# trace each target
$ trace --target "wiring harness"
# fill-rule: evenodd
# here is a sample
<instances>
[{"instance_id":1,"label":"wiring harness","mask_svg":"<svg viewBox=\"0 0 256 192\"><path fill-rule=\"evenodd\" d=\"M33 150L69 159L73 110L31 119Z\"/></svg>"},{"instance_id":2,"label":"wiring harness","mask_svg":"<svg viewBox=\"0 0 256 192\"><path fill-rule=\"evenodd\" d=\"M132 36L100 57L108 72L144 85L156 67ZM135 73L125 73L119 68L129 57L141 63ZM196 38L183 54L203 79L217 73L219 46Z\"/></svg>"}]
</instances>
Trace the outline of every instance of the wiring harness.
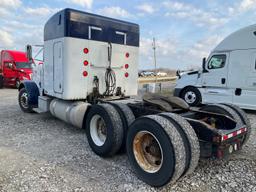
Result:
<instances>
[{"instance_id":1,"label":"wiring harness","mask_svg":"<svg viewBox=\"0 0 256 192\"><path fill-rule=\"evenodd\" d=\"M111 67L112 61L112 45L109 41L108 52L108 59L109 65L107 69L106 70L105 76L106 90L103 95L105 96L109 96L113 95L116 88L116 77L115 73Z\"/></svg>"}]
</instances>

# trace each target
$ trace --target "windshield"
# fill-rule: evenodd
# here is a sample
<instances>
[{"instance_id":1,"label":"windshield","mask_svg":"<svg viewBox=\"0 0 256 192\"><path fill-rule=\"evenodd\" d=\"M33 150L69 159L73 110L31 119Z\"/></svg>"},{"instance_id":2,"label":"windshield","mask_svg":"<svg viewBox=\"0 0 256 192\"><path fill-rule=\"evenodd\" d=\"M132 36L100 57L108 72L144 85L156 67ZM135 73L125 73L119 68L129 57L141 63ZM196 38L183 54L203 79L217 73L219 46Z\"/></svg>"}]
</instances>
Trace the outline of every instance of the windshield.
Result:
<instances>
[{"instance_id":1,"label":"windshield","mask_svg":"<svg viewBox=\"0 0 256 192\"><path fill-rule=\"evenodd\" d=\"M16 62L16 68L19 69L32 69L32 63L24 62Z\"/></svg>"}]
</instances>

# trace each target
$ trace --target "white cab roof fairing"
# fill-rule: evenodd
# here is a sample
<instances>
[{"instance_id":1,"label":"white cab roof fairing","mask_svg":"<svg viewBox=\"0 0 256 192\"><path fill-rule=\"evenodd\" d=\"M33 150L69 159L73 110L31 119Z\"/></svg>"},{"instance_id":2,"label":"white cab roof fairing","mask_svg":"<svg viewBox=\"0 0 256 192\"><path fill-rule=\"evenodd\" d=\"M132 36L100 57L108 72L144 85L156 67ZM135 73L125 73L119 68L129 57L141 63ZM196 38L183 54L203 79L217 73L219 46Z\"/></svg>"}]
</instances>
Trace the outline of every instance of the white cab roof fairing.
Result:
<instances>
[{"instance_id":1,"label":"white cab roof fairing","mask_svg":"<svg viewBox=\"0 0 256 192\"><path fill-rule=\"evenodd\" d=\"M228 51L242 49L252 49L256 48L256 24L249 26L241 29L235 32L228 36L221 42L217 45L217 47L211 52L215 52Z\"/></svg>"}]
</instances>

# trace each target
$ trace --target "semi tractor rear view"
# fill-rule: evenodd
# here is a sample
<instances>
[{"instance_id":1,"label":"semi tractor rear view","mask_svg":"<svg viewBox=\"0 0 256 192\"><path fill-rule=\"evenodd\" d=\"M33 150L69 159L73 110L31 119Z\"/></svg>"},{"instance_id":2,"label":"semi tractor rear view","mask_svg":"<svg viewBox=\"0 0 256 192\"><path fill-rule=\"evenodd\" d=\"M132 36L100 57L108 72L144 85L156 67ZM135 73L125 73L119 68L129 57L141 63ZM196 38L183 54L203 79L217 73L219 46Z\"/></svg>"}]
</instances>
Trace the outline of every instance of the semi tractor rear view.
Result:
<instances>
[{"instance_id":1,"label":"semi tractor rear view","mask_svg":"<svg viewBox=\"0 0 256 192\"><path fill-rule=\"evenodd\" d=\"M192 109L182 99L175 97L167 97L155 94L146 95L141 99L136 99L137 89L137 83L140 29L138 25L127 22L69 9L65 9L52 16L46 24L44 30L44 63L36 74L35 80L23 81L19 88L19 105L24 112L33 112L42 113L49 112L56 117L79 128L85 129L89 145L96 154L102 157L109 157L126 150L131 166L139 178L151 186L159 187L176 181L180 178L193 172L197 165L200 157L216 157L221 158L241 149L249 138L251 128L249 120L243 111L234 105L226 104L213 104L204 106L199 109ZM27 55L31 59L31 46L27 46Z\"/></svg>"}]
</instances>

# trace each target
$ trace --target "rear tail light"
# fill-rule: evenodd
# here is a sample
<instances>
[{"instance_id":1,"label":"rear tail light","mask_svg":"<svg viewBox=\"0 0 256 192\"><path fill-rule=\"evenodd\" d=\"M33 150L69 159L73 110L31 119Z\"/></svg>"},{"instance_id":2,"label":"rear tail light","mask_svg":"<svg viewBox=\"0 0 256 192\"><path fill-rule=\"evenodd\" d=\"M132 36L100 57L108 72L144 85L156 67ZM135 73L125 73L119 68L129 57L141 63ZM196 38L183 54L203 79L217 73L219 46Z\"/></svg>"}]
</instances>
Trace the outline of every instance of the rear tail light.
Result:
<instances>
[{"instance_id":1,"label":"rear tail light","mask_svg":"<svg viewBox=\"0 0 256 192\"><path fill-rule=\"evenodd\" d=\"M88 48L84 48L83 52L86 54L90 53L89 52L89 49Z\"/></svg>"},{"instance_id":2,"label":"rear tail light","mask_svg":"<svg viewBox=\"0 0 256 192\"><path fill-rule=\"evenodd\" d=\"M225 141L231 138L241 134L247 131L247 128L243 128L239 130L226 135L221 136L221 141Z\"/></svg>"},{"instance_id":3,"label":"rear tail light","mask_svg":"<svg viewBox=\"0 0 256 192\"><path fill-rule=\"evenodd\" d=\"M128 53L125 54L126 58L129 58L130 54Z\"/></svg>"},{"instance_id":4,"label":"rear tail light","mask_svg":"<svg viewBox=\"0 0 256 192\"><path fill-rule=\"evenodd\" d=\"M87 61L88 60L84 61L84 66L86 66L90 63Z\"/></svg>"},{"instance_id":5,"label":"rear tail light","mask_svg":"<svg viewBox=\"0 0 256 192\"><path fill-rule=\"evenodd\" d=\"M88 76L88 72L86 71L84 71L83 74L84 77L87 77Z\"/></svg>"},{"instance_id":6,"label":"rear tail light","mask_svg":"<svg viewBox=\"0 0 256 192\"><path fill-rule=\"evenodd\" d=\"M129 73L125 73L125 77L128 78L129 77Z\"/></svg>"},{"instance_id":7,"label":"rear tail light","mask_svg":"<svg viewBox=\"0 0 256 192\"><path fill-rule=\"evenodd\" d=\"M125 69L128 69L129 68L129 64L125 64Z\"/></svg>"}]
</instances>

